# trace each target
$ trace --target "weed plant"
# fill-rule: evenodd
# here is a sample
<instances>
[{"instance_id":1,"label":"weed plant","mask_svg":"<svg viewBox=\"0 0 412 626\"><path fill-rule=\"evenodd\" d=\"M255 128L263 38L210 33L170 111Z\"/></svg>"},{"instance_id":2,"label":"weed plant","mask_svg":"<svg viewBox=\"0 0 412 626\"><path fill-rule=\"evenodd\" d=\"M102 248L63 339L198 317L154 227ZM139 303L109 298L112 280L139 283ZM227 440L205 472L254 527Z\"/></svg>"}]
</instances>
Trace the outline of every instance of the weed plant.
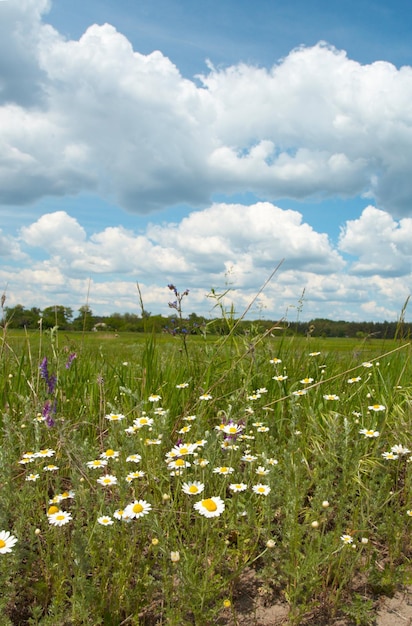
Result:
<instances>
[{"instance_id":1,"label":"weed plant","mask_svg":"<svg viewBox=\"0 0 412 626\"><path fill-rule=\"evenodd\" d=\"M289 604L289 623L331 623L344 613L356 623L367 624L375 596L390 594L410 579L412 504L411 481L412 437L410 344L400 341L389 344L321 341L269 334L246 337L202 338L180 337L111 337L82 334L61 335L57 329L23 336L4 327L1 348L0 531L0 611L4 626L25 624L110 626L166 624L176 626L236 623L236 604L246 572L252 573L261 594L269 602L283 601Z\"/></svg>"}]
</instances>

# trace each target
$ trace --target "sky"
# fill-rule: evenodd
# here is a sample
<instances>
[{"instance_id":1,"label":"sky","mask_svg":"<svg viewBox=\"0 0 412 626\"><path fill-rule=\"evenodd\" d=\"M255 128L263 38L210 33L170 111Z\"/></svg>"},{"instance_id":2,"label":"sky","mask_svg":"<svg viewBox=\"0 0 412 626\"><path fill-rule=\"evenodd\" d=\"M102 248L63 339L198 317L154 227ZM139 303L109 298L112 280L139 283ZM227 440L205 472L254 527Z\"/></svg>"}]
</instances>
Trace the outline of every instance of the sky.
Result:
<instances>
[{"instance_id":1,"label":"sky","mask_svg":"<svg viewBox=\"0 0 412 626\"><path fill-rule=\"evenodd\" d=\"M189 290L183 310L213 317L219 315L210 291L226 295L222 303L251 318L294 321L321 318L352 321L396 321L412 289L412 6L408 0L327 0L5 0L0 0L0 292L6 294L6 306L45 307L62 304L76 311L87 303L95 314L140 313L138 282L146 311L169 316L170 282L180 291Z\"/></svg>"}]
</instances>

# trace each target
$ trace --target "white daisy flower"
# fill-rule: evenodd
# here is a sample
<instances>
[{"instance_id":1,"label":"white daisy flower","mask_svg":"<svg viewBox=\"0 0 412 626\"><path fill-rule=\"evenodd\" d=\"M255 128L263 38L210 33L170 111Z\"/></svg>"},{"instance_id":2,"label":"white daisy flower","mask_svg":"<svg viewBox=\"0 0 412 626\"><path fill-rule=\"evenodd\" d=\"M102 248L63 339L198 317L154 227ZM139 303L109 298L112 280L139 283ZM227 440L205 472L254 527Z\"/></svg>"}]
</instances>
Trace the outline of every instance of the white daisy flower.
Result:
<instances>
[{"instance_id":1,"label":"white daisy flower","mask_svg":"<svg viewBox=\"0 0 412 626\"><path fill-rule=\"evenodd\" d=\"M108 474L105 474L97 479L98 483L104 486L111 486L117 484L117 480L116 476Z\"/></svg>"},{"instance_id":2,"label":"white daisy flower","mask_svg":"<svg viewBox=\"0 0 412 626\"><path fill-rule=\"evenodd\" d=\"M198 481L192 481L194 482L183 483L182 487L182 491L187 494L190 495L197 495L203 492L204 488L204 484Z\"/></svg>"},{"instance_id":3,"label":"white daisy flower","mask_svg":"<svg viewBox=\"0 0 412 626\"><path fill-rule=\"evenodd\" d=\"M114 523L111 517L109 516L101 516L97 518L97 522L102 525L105 526L111 525L114 524Z\"/></svg>"},{"instance_id":4,"label":"white daisy flower","mask_svg":"<svg viewBox=\"0 0 412 626\"><path fill-rule=\"evenodd\" d=\"M135 501L126 506L124 510L124 515L132 519L136 519L142 517L150 512L152 508L151 504L144 500L135 500Z\"/></svg>"},{"instance_id":5,"label":"white daisy flower","mask_svg":"<svg viewBox=\"0 0 412 626\"><path fill-rule=\"evenodd\" d=\"M252 488L253 492L259 495L267 496L270 493L271 489L269 486L259 483L258 484L253 486Z\"/></svg>"},{"instance_id":6,"label":"white daisy flower","mask_svg":"<svg viewBox=\"0 0 412 626\"><path fill-rule=\"evenodd\" d=\"M208 518L219 517L225 509L225 505L223 500L219 496L216 496L205 499L199 501L194 504L194 509L198 511L202 515Z\"/></svg>"},{"instance_id":7,"label":"white daisy flower","mask_svg":"<svg viewBox=\"0 0 412 626\"><path fill-rule=\"evenodd\" d=\"M71 513L64 511L58 510L58 511L47 515L48 519L48 520L51 525L58 526L62 526L68 523L72 520L72 516Z\"/></svg>"},{"instance_id":8,"label":"white daisy flower","mask_svg":"<svg viewBox=\"0 0 412 626\"><path fill-rule=\"evenodd\" d=\"M11 535L9 531L2 530L0 533L0 554L11 553L12 549L18 540L15 536Z\"/></svg>"}]
</instances>

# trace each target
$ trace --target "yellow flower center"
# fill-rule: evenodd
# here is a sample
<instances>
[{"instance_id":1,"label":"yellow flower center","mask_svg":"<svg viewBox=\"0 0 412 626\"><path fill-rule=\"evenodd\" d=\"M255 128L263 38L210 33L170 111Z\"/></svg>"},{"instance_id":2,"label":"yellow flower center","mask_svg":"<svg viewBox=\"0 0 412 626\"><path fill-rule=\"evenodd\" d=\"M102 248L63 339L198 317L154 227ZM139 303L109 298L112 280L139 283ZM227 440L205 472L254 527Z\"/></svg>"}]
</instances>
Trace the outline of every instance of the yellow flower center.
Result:
<instances>
[{"instance_id":1,"label":"yellow flower center","mask_svg":"<svg viewBox=\"0 0 412 626\"><path fill-rule=\"evenodd\" d=\"M65 515L61 513L62 514L56 515L56 518L55 519L59 521L61 521L65 519Z\"/></svg>"},{"instance_id":2,"label":"yellow flower center","mask_svg":"<svg viewBox=\"0 0 412 626\"><path fill-rule=\"evenodd\" d=\"M114 451L112 449L108 449L105 454L107 455L105 456L112 456L114 455Z\"/></svg>"},{"instance_id":3,"label":"yellow flower center","mask_svg":"<svg viewBox=\"0 0 412 626\"><path fill-rule=\"evenodd\" d=\"M209 512L213 512L217 510L217 506L215 502L210 498L209 498L202 501L202 506L208 510Z\"/></svg>"},{"instance_id":4,"label":"yellow flower center","mask_svg":"<svg viewBox=\"0 0 412 626\"><path fill-rule=\"evenodd\" d=\"M259 487L258 489L259 493L263 493L265 492L265 488L263 487Z\"/></svg>"},{"instance_id":5,"label":"yellow flower center","mask_svg":"<svg viewBox=\"0 0 412 626\"><path fill-rule=\"evenodd\" d=\"M69 493L66 491L64 492L60 495L64 498L65 498L69 497Z\"/></svg>"},{"instance_id":6,"label":"yellow flower center","mask_svg":"<svg viewBox=\"0 0 412 626\"><path fill-rule=\"evenodd\" d=\"M0 549L4 548L6 546L6 542L5 541L0 539Z\"/></svg>"},{"instance_id":7,"label":"yellow flower center","mask_svg":"<svg viewBox=\"0 0 412 626\"><path fill-rule=\"evenodd\" d=\"M50 506L47 513L49 515L51 515L58 512L59 510L59 508L58 507L53 505L54 506Z\"/></svg>"},{"instance_id":8,"label":"yellow flower center","mask_svg":"<svg viewBox=\"0 0 412 626\"><path fill-rule=\"evenodd\" d=\"M181 467L185 465L185 461L182 459L178 459L175 461L175 465Z\"/></svg>"},{"instance_id":9,"label":"yellow flower center","mask_svg":"<svg viewBox=\"0 0 412 626\"><path fill-rule=\"evenodd\" d=\"M188 454L189 451L187 447L184 447L180 448L179 452L181 453L179 454Z\"/></svg>"},{"instance_id":10,"label":"yellow flower center","mask_svg":"<svg viewBox=\"0 0 412 626\"><path fill-rule=\"evenodd\" d=\"M198 487L195 485L191 485L189 488L189 492L194 494L198 492Z\"/></svg>"},{"instance_id":11,"label":"yellow flower center","mask_svg":"<svg viewBox=\"0 0 412 626\"><path fill-rule=\"evenodd\" d=\"M235 433L236 433L237 429L238 428L231 426L233 427L231 427L228 429L230 434Z\"/></svg>"},{"instance_id":12,"label":"yellow flower center","mask_svg":"<svg viewBox=\"0 0 412 626\"><path fill-rule=\"evenodd\" d=\"M226 473L227 471L227 467L221 467L220 470L221 473Z\"/></svg>"},{"instance_id":13,"label":"yellow flower center","mask_svg":"<svg viewBox=\"0 0 412 626\"><path fill-rule=\"evenodd\" d=\"M140 503L136 503L133 507L133 509L132 509L134 513L141 513L144 509L144 508Z\"/></svg>"}]
</instances>

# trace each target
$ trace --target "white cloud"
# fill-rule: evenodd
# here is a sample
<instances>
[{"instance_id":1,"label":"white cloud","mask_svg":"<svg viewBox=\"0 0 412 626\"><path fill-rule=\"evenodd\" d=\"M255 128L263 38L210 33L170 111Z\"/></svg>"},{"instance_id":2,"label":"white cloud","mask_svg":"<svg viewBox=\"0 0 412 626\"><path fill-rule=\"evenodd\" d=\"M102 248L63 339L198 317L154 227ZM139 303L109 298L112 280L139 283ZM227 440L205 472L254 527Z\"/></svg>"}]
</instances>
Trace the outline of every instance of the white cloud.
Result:
<instances>
[{"instance_id":1,"label":"white cloud","mask_svg":"<svg viewBox=\"0 0 412 626\"><path fill-rule=\"evenodd\" d=\"M339 247L341 251L354 255L359 259L352 264L352 273L363 275L400 276L410 274L412 269L412 218L405 218L397 222L387 213L370 206L364 209L359 219L348 221L340 237Z\"/></svg>"},{"instance_id":2,"label":"white cloud","mask_svg":"<svg viewBox=\"0 0 412 626\"><path fill-rule=\"evenodd\" d=\"M91 25L79 40L67 40L45 23L49 3L45 0L24 0L21 8L4 11L2 31L11 65L0 69L4 75L0 115L1 148L0 179L0 201L19 204L47 195L73 194L90 189L137 213L186 202L194 206L206 205L213 193L252 191L272 201L277 198L369 194L380 207L398 216L411 214L412 182L409 174L412 151L412 67L397 68L382 61L365 66L347 58L345 53L324 44L296 49L269 69L242 64L224 69L211 68L194 82L183 78L172 62L159 51L146 55L135 52L129 40L110 25Z\"/></svg>"},{"instance_id":3,"label":"white cloud","mask_svg":"<svg viewBox=\"0 0 412 626\"><path fill-rule=\"evenodd\" d=\"M352 255L349 267L325 235L312 229L297 211L283 210L269 203L257 203L251 206L217 203L201 211L193 212L176 224L149 225L145 232L136 233L121 227L105 228L88 236L80 223L63 211L47 214L21 230L19 238L5 238L17 248L14 265L0 268L0 284L8 284L9 302L20 302L27 306L47 306L60 303L75 309L83 305L90 290L89 303L96 312L139 311L136 281L143 288L145 307L155 313L170 314L167 304L171 297L166 285L173 281L179 290L190 289L190 297L185 300L185 310L208 314L216 303L206 296L213 287L219 293L230 290L226 303L234 302L238 314L245 310L281 259L285 259L259 298L261 312L257 302L252 309L252 315L263 314L271 319L279 319L287 313L293 318L304 290L302 318L327 317L334 319L351 319L378 318L384 311L386 319L395 319L408 295L412 277L403 270L412 256L410 248L410 218L395 222L390 215L368 206L358 221L348 221L341 239L341 249ZM379 253L384 260L393 241L402 249L402 262L397 274L394 268L388 273L384 264L378 265ZM372 258L370 271L356 271L368 262Z\"/></svg>"}]
</instances>

